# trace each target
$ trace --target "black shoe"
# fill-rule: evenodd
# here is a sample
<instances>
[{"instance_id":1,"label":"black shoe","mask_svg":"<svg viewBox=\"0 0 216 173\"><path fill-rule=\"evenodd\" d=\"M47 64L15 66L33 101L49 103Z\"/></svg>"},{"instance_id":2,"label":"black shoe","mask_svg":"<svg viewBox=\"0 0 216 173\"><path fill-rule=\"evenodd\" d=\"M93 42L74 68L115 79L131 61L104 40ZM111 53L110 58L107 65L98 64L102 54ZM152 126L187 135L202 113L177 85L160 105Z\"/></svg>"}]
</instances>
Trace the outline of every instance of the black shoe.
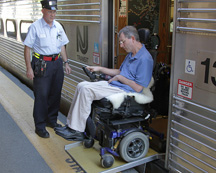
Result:
<instances>
[{"instance_id":1,"label":"black shoe","mask_svg":"<svg viewBox=\"0 0 216 173\"><path fill-rule=\"evenodd\" d=\"M68 127L66 124L65 126L57 127L54 128L55 131L63 131L67 129Z\"/></svg>"},{"instance_id":2,"label":"black shoe","mask_svg":"<svg viewBox=\"0 0 216 173\"><path fill-rule=\"evenodd\" d=\"M68 126L65 130L61 131L56 131L56 134L66 139L66 140L79 141L83 141L85 137L84 134L84 132L74 131L76 130L70 129Z\"/></svg>"},{"instance_id":3,"label":"black shoe","mask_svg":"<svg viewBox=\"0 0 216 173\"><path fill-rule=\"evenodd\" d=\"M63 126L57 123L47 123L46 126L49 127L54 128L58 127L62 127Z\"/></svg>"},{"instance_id":4,"label":"black shoe","mask_svg":"<svg viewBox=\"0 0 216 173\"><path fill-rule=\"evenodd\" d=\"M36 129L35 132L37 135L43 138L49 138L49 134L47 130L45 129Z\"/></svg>"}]
</instances>

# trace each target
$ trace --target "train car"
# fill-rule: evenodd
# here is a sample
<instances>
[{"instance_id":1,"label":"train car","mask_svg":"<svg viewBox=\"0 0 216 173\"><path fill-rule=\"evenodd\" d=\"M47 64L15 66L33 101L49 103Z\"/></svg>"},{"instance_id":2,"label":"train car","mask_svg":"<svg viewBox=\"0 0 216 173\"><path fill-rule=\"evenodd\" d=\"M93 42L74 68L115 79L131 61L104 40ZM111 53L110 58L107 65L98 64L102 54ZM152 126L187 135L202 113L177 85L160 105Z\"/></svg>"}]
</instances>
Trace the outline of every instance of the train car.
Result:
<instances>
[{"instance_id":1,"label":"train car","mask_svg":"<svg viewBox=\"0 0 216 173\"><path fill-rule=\"evenodd\" d=\"M138 20L146 18L144 14L148 14L148 18L146 20L147 25L144 27L150 27L151 31L157 30L159 11L159 4L157 0L150 2L141 3L140 1L137 1L133 4L125 0L116 1L112 0L58 0L58 8L56 16L56 20L61 23L70 41L66 46L69 59L69 64L72 69L72 73L68 75L65 75L62 92L61 107L61 112L67 114L77 84L84 80L90 80L82 71L82 67L86 65L99 65L112 68L119 67L124 58L126 53L119 49L119 43L117 33L122 27L129 24L134 26L134 23L130 23L126 21L128 11L131 11L132 22L136 22L134 16L138 15L142 17L136 19L139 27L142 27ZM40 0L15 0L11 1L7 0L0 1L0 65L15 75L31 88L33 83L26 76L26 70L24 58L24 47L23 42L28 32L28 28L33 22L42 17ZM120 27L116 22L123 23ZM129 5L131 6L129 10Z\"/></svg>"},{"instance_id":2,"label":"train car","mask_svg":"<svg viewBox=\"0 0 216 173\"><path fill-rule=\"evenodd\" d=\"M58 0L58 9L56 17L56 20L61 23L70 41L66 47L72 72L70 75L65 76L62 92L62 105L64 106L63 110L67 111L75 90L77 83L84 80L89 80L83 73L81 67L85 65L95 65L110 66L112 54L110 47L110 43L108 47L108 41L112 44L113 30L107 28L113 28L112 20L108 20L108 16L110 11L112 12L112 1L104 0L106 1L96 0L78 0L72 1ZM24 47L23 42L28 31L28 27L36 20L42 17L40 0L28 0L24 1L18 0L13 1L0 1L0 64L14 74L31 87L32 85L32 81L28 80L25 73L26 70L23 51Z\"/></svg>"},{"instance_id":3,"label":"train car","mask_svg":"<svg viewBox=\"0 0 216 173\"><path fill-rule=\"evenodd\" d=\"M175 13L174 22L172 66L171 79L170 104L167 141L166 167L173 172L194 172L198 173L209 172L216 172L216 103L216 53L215 49L216 37L216 1L208 1L202 0L196 1L180 0L175 2Z\"/></svg>"},{"instance_id":4,"label":"train car","mask_svg":"<svg viewBox=\"0 0 216 173\"><path fill-rule=\"evenodd\" d=\"M164 22L163 11L159 14L159 8L163 8L164 3L160 4L157 0L153 0L152 2L141 2L137 1L131 2L124 0L69 0L58 0L58 8L56 16L56 20L61 23L70 41L66 47L72 72L70 75L65 75L65 77L62 91L61 110L65 115L69 108L77 84L82 81L88 79L84 74L81 67L85 65L99 65L111 68L119 68L124 59L126 54L124 50L119 48L117 33L120 29L126 25L137 25L137 30L141 27L146 27L150 29L151 33L159 33L159 25L163 26ZM28 80L25 73L26 69L24 59L24 55L23 51L24 47L23 42L28 31L28 28L33 22L42 17L40 0L14 0L12 1L4 0L0 2L0 64L22 80L25 83L32 88L32 81ZM164 35L168 31L161 27L162 32L158 34ZM167 47L163 45L165 37L163 37L161 47ZM167 51L162 50L160 55ZM159 15L163 17L160 18L160 25L159 22Z\"/></svg>"},{"instance_id":5,"label":"train car","mask_svg":"<svg viewBox=\"0 0 216 173\"><path fill-rule=\"evenodd\" d=\"M168 120L166 154L165 167L174 172L215 172L216 150L216 142L215 138L216 130L216 109L215 105L216 91L215 66L216 68L215 37L216 29L215 25L216 11L216 0L180 0L176 1L158 0L147 1L105 0L58 0L58 8L56 20L60 22L65 30L70 42L66 47L72 72L71 74L65 76L62 92L62 98L61 111L66 114L67 112L77 84L84 80L89 80L82 70L82 66L87 65L99 65L112 68L119 67L125 55L119 48L118 43L117 32L124 26L129 24L138 27L149 27L152 33L158 33L161 39L161 43L159 49L158 60L171 65L171 73ZM42 17L40 0L2 0L0 3L0 65L14 74L30 87L32 86L32 81L28 80L25 73L26 69L24 59L24 47L23 43L29 27L34 21ZM174 3L173 34L169 32L170 26L170 9L168 6ZM172 60L168 57L172 51ZM169 39L172 37L172 45ZM161 123L157 126L161 128Z\"/></svg>"}]
</instances>

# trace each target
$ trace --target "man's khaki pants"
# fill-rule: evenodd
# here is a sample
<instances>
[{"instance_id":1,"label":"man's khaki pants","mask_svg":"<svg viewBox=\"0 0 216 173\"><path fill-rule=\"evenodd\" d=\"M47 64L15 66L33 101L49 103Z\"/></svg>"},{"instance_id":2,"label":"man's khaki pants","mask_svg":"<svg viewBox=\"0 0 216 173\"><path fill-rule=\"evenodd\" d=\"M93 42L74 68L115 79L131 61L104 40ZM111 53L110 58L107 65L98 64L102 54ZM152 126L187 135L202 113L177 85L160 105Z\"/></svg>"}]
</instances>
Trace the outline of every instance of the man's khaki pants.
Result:
<instances>
[{"instance_id":1,"label":"man's khaki pants","mask_svg":"<svg viewBox=\"0 0 216 173\"><path fill-rule=\"evenodd\" d=\"M98 82L82 82L78 84L75 93L67 118L67 124L71 129L83 132L85 131L86 123L86 121L89 116L91 112L91 105L94 100L99 100L103 98L111 95L117 93L126 92L116 87L110 86L108 82L106 81L100 81Z\"/></svg>"}]
</instances>

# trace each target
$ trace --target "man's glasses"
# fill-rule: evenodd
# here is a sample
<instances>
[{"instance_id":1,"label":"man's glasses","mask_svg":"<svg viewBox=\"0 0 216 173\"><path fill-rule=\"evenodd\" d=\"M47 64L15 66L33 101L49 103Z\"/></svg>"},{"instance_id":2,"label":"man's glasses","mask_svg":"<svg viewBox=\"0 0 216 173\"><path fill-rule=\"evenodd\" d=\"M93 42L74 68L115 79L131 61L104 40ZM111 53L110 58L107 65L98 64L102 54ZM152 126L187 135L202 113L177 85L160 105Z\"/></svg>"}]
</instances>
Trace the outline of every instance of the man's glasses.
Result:
<instances>
[{"instance_id":1,"label":"man's glasses","mask_svg":"<svg viewBox=\"0 0 216 173\"><path fill-rule=\"evenodd\" d=\"M125 43L126 40L121 40L123 41L119 41L119 43L120 45Z\"/></svg>"}]
</instances>

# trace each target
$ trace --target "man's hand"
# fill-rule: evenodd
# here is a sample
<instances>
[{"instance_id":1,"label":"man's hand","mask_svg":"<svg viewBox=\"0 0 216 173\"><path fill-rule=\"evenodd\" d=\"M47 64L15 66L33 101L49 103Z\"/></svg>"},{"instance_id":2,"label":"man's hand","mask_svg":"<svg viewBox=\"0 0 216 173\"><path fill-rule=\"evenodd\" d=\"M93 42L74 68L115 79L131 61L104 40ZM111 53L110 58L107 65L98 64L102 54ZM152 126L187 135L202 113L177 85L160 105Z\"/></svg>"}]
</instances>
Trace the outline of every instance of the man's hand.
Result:
<instances>
[{"instance_id":1,"label":"man's hand","mask_svg":"<svg viewBox=\"0 0 216 173\"><path fill-rule=\"evenodd\" d=\"M117 75L113 77L107 82L110 83L113 81L119 81L119 77L122 75Z\"/></svg>"},{"instance_id":2,"label":"man's hand","mask_svg":"<svg viewBox=\"0 0 216 173\"><path fill-rule=\"evenodd\" d=\"M91 72L93 72L100 71L101 67L99 66L87 66L86 68Z\"/></svg>"},{"instance_id":3,"label":"man's hand","mask_svg":"<svg viewBox=\"0 0 216 173\"><path fill-rule=\"evenodd\" d=\"M26 75L28 79L29 77L29 79L33 80L34 76L34 73L32 68L28 69L27 68Z\"/></svg>"},{"instance_id":4,"label":"man's hand","mask_svg":"<svg viewBox=\"0 0 216 173\"><path fill-rule=\"evenodd\" d=\"M67 64L65 66L65 70L66 74L70 74L71 73L71 69L68 63L64 63Z\"/></svg>"}]
</instances>

